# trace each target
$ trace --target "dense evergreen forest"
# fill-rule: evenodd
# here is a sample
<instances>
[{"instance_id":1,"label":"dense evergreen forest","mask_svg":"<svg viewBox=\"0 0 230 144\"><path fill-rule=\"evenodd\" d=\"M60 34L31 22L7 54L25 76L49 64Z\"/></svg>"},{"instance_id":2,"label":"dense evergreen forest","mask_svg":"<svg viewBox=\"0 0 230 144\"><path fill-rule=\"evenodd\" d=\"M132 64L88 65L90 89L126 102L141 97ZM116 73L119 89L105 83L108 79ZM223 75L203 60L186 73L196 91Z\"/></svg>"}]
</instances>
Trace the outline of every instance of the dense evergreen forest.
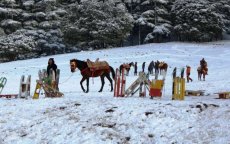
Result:
<instances>
[{"instance_id":1,"label":"dense evergreen forest","mask_svg":"<svg viewBox=\"0 0 230 144\"><path fill-rule=\"evenodd\" d=\"M54 54L86 50L101 49L106 48L135 45L149 43L156 43L172 41L181 41L204 42L214 41L223 39L223 34L230 34L230 0L139 0L0 0L0 62L44 56Z\"/></svg>"}]
</instances>

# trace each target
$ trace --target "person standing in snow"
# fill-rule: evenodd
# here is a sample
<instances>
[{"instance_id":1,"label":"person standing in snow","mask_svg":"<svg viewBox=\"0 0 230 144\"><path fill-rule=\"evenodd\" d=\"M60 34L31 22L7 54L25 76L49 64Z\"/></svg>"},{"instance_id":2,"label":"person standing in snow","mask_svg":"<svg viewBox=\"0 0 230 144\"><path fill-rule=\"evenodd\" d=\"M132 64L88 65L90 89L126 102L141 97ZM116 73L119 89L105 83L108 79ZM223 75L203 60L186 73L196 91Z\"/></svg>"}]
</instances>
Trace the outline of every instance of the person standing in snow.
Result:
<instances>
[{"instance_id":1,"label":"person standing in snow","mask_svg":"<svg viewBox=\"0 0 230 144\"><path fill-rule=\"evenodd\" d=\"M159 72L159 66L160 62L158 60L156 61L154 67L155 65L155 74L158 74Z\"/></svg>"},{"instance_id":2,"label":"person standing in snow","mask_svg":"<svg viewBox=\"0 0 230 144\"><path fill-rule=\"evenodd\" d=\"M188 84L190 80L191 82L194 81L190 78L191 68L191 67L187 65L186 68L186 74Z\"/></svg>"},{"instance_id":3,"label":"person standing in snow","mask_svg":"<svg viewBox=\"0 0 230 144\"><path fill-rule=\"evenodd\" d=\"M56 86L56 79L57 69L57 65L55 63L54 58L50 58L48 61L47 72L48 77L50 77L52 71L51 83L51 87L55 88Z\"/></svg>"},{"instance_id":4,"label":"person standing in snow","mask_svg":"<svg viewBox=\"0 0 230 144\"><path fill-rule=\"evenodd\" d=\"M137 62L135 62L134 69L134 74L136 77L137 73Z\"/></svg>"},{"instance_id":5,"label":"person standing in snow","mask_svg":"<svg viewBox=\"0 0 230 144\"><path fill-rule=\"evenodd\" d=\"M184 72L185 68L183 67L181 70L181 78L184 78Z\"/></svg>"},{"instance_id":6,"label":"person standing in snow","mask_svg":"<svg viewBox=\"0 0 230 144\"><path fill-rule=\"evenodd\" d=\"M145 62L143 62L142 67L142 72L146 71L145 70Z\"/></svg>"},{"instance_id":7,"label":"person standing in snow","mask_svg":"<svg viewBox=\"0 0 230 144\"><path fill-rule=\"evenodd\" d=\"M148 67L148 72L149 74L153 74L154 62L155 61L151 61Z\"/></svg>"}]
</instances>

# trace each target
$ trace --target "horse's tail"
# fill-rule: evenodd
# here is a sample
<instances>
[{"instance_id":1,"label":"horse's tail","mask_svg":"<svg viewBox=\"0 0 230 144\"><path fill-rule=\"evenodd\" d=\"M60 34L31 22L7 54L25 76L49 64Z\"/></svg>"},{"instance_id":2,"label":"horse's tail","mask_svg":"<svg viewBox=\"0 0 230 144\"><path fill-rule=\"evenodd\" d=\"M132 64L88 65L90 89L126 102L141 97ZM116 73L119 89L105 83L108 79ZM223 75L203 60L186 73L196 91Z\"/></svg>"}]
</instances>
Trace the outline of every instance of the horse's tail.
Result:
<instances>
[{"instance_id":1,"label":"horse's tail","mask_svg":"<svg viewBox=\"0 0 230 144\"><path fill-rule=\"evenodd\" d=\"M115 73L114 69L110 66L109 66L112 73L112 78L115 79Z\"/></svg>"}]
</instances>

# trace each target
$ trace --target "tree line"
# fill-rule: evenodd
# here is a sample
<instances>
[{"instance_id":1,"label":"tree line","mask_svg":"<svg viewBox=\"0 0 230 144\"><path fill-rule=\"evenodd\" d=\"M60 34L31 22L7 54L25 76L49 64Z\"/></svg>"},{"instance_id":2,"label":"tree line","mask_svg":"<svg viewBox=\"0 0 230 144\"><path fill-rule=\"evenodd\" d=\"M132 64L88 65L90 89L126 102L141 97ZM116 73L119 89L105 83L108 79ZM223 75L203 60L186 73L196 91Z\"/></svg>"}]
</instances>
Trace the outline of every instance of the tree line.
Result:
<instances>
[{"instance_id":1,"label":"tree line","mask_svg":"<svg viewBox=\"0 0 230 144\"><path fill-rule=\"evenodd\" d=\"M230 0L139 0L45 0L2 0L0 3L0 62L37 57L76 51L98 49L136 45L148 43L156 43L172 41L208 42L222 39L225 33L230 34Z\"/></svg>"},{"instance_id":2,"label":"tree line","mask_svg":"<svg viewBox=\"0 0 230 144\"><path fill-rule=\"evenodd\" d=\"M230 0L221 0L217 2L213 0L116 0L118 1L110 0L105 1L101 0L79 1L66 7L69 14L64 21L63 26L64 39L69 43L78 45L80 47L104 48L118 46L122 46L123 44L132 45L156 42L177 41L189 41L202 42L213 41L222 39L223 32L230 33Z\"/></svg>"}]
</instances>

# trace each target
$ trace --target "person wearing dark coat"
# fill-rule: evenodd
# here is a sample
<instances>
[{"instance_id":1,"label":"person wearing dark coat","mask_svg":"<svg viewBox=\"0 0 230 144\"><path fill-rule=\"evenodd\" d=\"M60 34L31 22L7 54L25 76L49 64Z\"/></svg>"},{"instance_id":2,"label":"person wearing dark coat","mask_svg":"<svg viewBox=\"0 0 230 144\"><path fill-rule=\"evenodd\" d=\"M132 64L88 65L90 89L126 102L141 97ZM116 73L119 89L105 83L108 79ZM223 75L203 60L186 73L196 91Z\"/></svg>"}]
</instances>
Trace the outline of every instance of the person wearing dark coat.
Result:
<instances>
[{"instance_id":1,"label":"person wearing dark coat","mask_svg":"<svg viewBox=\"0 0 230 144\"><path fill-rule=\"evenodd\" d=\"M203 57L201 61L200 59L200 63L201 67L207 67L207 63Z\"/></svg>"},{"instance_id":2,"label":"person wearing dark coat","mask_svg":"<svg viewBox=\"0 0 230 144\"><path fill-rule=\"evenodd\" d=\"M135 62L134 69L134 74L136 77L137 73L137 62Z\"/></svg>"},{"instance_id":3,"label":"person wearing dark coat","mask_svg":"<svg viewBox=\"0 0 230 144\"><path fill-rule=\"evenodd\" d=\"M48 80L50 75L51 75L50 71L51 72L54 74L51 78L51 87L56 89L57 87L56 81L57 71L57 65L55 63L54 58L50 58L48 61L47 72L48 78Z\"/></svg>"},{"instance_id":4,"label":"person wearing dark coat","mask_svg":"<svg viewBox=\"0 0 230 144\"><path fill-rule=\"evenodd\" d=\"M48 61L47 72L48 77L50 74L50 70L52 69L54 71L55 75L56 78L57 65L55 63L54 58L50 58Z\"/></svg>"},{"instance_id":5,"label":"person wearing dark coat","mask_svg":"<svg viewBox=\"0 0 230 144\"><path fill-rule=\"evenodd\" d=\"M204 58L203 57L201 61L200 59L200 65L202 70L205 70L206 74L208 74L208 65Z\"/></svg>"},{"instance_id":6,"label":"person wearing dark coat","mask_svg":"<svg viewBox=\"0 0 230 144\"><path fill-rule=\"evenodd\" d=\"M148 67L148 72L149 74L153 74L154 62L155 61L151 61Z\"/></svg>"},{"instance_id":7,"label":"person wearing dark coat","mask_svg":"<svg viewBox=\"0 0 230 144\"><path fill-rule=\"evenodd\" d=\"M160 62L158 60L156 61L154 67L155 65L155 74L157 74L158 76L159 70L159 66Z\"/></svg>"},{"instance_id":8,"label":"person wearing dark coat","mask_svg":"<svg viewBox=\"0 0 230 144\"><path fill-rule=\"evenodd\" d=\"M142 67L142 72L146 71L145 70L145 62L143 62Z\"/></svg>"}]
</instances>

